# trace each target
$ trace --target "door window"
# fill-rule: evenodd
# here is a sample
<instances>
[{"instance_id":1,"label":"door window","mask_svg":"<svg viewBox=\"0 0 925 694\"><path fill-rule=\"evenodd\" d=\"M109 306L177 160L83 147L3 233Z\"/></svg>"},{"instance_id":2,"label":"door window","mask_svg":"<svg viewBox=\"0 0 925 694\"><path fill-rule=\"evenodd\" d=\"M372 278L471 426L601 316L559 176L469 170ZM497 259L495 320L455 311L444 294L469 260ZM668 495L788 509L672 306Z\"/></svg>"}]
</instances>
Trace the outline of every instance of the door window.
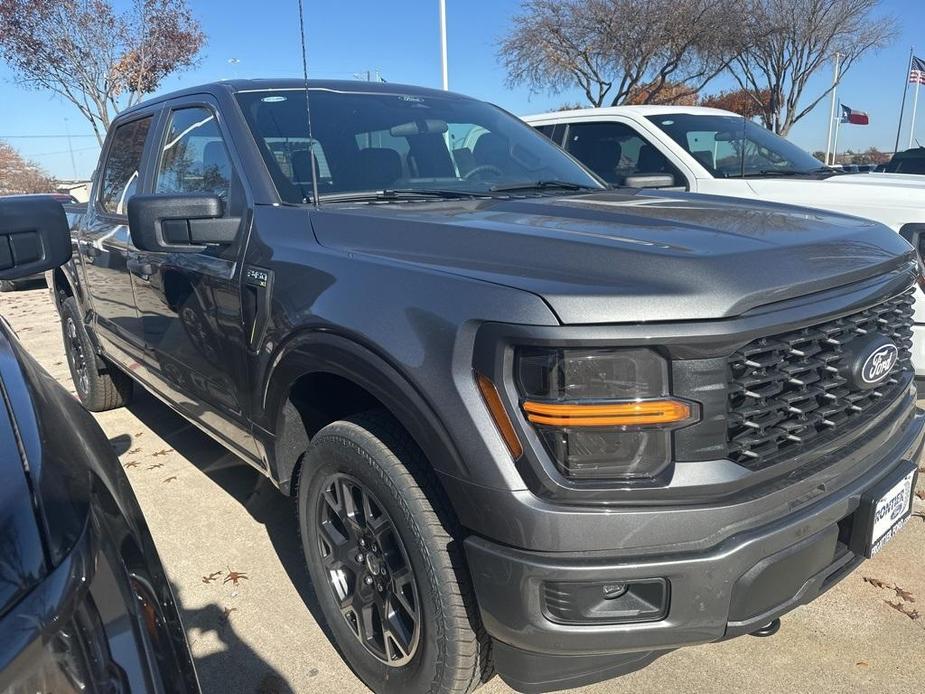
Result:
<instances>
[{"instance_id":1,"label":"door window","mask_svg":"<svg viewBox=\"0 0 925 694\"><path fill-rule=\"evenodd\" d=\"M228 153L214 114L210 109L202 107L192 107L175 110L171 114L156 180L155 192L167 194L186 193L210 193L227 199L231 185L231 165Z\"/></svg>"},{"instance_id":2,"label":"door window","mask_svg":"<svg viewBox=\"0 0 925 694\"><path fill-rule=\"evenodd\" d=\"M103 173L99 204L106 213L124 216L127 212L127 202L137 189L145 141L152 121L150 116L116 127Z\"/></svg>"},{"instance_id":3,"label":"door window","mask_svg":"<svg viewBox=\"0 0 925 694\"><path fill-rule=\"evenodd\" d=\"M686 185L683 176L656 147L645 140L630 125L614 122L584 122L570 124L565 144L566 150L607 182L616 185L622 185L627 177L639 175L674 175L676 185Z\"/></svg>"}]
</instances>

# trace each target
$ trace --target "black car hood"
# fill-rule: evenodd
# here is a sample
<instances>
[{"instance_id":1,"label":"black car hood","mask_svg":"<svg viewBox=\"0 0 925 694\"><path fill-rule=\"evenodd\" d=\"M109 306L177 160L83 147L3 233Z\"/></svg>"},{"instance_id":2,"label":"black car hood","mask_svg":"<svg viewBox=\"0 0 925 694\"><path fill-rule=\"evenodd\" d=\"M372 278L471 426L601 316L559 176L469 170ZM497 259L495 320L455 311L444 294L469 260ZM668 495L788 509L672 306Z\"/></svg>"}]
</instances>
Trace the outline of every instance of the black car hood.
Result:
<instances>
[{"instance_id":1,"label":"black car hood","mask_svg":"<svg viewBox=\"0 0 925 694\"><path fill-rule=\"evenodd\" d=\"M896 268L912 260L912 248L894 232L878 223L807 209L712 196L685 194L657 195L632 191L531 198L324 206L311 217L318 241L325 246L419 264L529 291L544 298L565 325L723 318L738 315L758 306L855 282Z\"/></svg>"}]
</instances>

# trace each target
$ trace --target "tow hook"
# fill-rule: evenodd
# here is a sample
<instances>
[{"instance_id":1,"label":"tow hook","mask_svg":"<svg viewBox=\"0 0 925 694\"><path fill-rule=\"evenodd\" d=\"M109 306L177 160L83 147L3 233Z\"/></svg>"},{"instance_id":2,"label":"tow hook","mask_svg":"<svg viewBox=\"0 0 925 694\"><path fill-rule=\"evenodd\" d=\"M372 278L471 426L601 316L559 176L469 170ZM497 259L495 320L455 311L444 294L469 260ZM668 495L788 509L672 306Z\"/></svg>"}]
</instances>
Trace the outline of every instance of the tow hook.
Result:
<instances>
[{"instance_id":1,"label":"tow hook","mask_svg":"<svg viewBox=\"0 0 925 694\"><path fill-rule=\"evenodd\" d=\"M769 637L775 634L779 631L781 624L780 618L777 618L766 625L750 633L751 636L758 637Z\"/></svg>"}]
</instances>

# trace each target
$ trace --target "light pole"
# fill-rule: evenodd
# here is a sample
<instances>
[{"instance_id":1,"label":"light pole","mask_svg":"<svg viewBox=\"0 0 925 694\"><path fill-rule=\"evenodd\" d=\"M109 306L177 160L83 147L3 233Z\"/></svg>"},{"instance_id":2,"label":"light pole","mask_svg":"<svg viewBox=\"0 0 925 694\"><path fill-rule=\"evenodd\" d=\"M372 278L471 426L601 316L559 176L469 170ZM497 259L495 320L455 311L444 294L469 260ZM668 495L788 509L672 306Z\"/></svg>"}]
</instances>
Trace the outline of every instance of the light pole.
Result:
<instances>
[{"instance_id":1,"label":"light pole","mask_svg":"<svg viewBox=\"0 0 925 694\"><path fill-rule=\"evenodd\" d=\"M442 61L442 84L444 90L448 90L448 75L447 52L446 14L446 0L439 0L440 18L441 55Z\"/></svg>"}]
</instances>

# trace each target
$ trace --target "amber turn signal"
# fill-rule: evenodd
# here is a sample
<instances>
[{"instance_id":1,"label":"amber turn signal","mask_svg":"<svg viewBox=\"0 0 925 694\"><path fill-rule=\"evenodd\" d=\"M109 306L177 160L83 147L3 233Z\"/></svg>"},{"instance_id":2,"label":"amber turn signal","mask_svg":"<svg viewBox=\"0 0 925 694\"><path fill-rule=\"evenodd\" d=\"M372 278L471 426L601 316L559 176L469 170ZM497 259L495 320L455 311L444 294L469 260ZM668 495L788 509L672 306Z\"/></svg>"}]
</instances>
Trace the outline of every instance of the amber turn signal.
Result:
<instances>
[{"instance_id":1,"label":"amber turn signal","mask_svg":"<svg viewBox=\"0 0 925 694\"><path fill-rule=\"evenodd\" d=\"M492 417L514 460L518 460L523 454L523 447L521 443L493 382L482 374L476 373L476 379L479 389Z\"/></svg>"},{"instance_id":2,"label":"amber turn signal","mask_svg":"<svg viewBox=\"0 0 925 694\"><path fill-rule=\"evenodd\" d=\"M688 404L675 400L664 399L608 404L572 404L546 403L527 401L522 406L532 424L563 427L649 426L682 422L691 417L691 409Z\"/></svg>"}]
</instances>

